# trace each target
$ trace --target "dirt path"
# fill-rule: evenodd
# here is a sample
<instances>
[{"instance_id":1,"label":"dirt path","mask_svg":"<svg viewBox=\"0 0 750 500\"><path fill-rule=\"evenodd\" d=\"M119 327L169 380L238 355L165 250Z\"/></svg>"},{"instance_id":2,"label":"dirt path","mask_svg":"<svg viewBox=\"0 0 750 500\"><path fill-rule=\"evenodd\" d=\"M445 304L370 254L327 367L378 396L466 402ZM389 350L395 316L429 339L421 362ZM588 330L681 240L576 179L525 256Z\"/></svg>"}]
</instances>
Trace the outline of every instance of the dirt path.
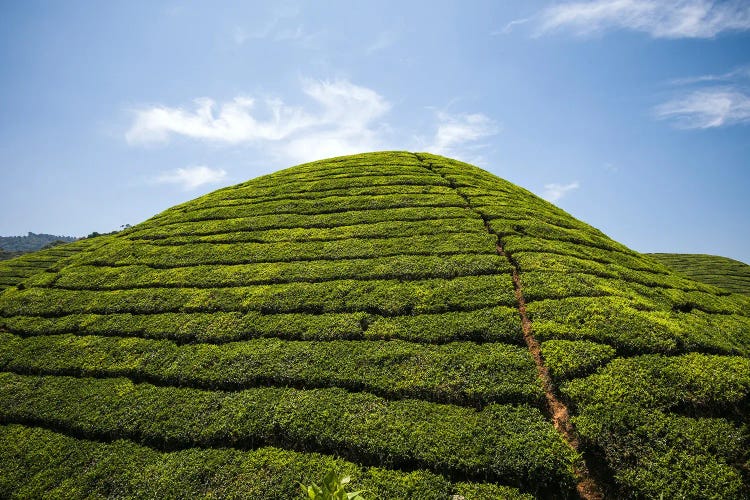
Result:
<instances>
[{"instance_id":1,"label":"dirt path","mask_svg":"<svg viewBox=\"0 0 750 500\"><path fill-rule=\"evenodd\" d=\"M579 452L579 441L574 427L570 419L570 413L566 404L557 397L552 379L542 357L540 344L533 335L532 324L526 313L526 304L523 292L518 263L504 250L500 236L492 230L488 219L480 212L473 207L468 197L460 192L453 181L434 169L431 164L419 155L414 154L422 166L449 182L450 186L466 202L466 207L474 212L482 218L486 231L497 238L496 249L497 253L508 260L512 267L512 277L519 313L521 318L524 340L537 368L537 372L542 384L553 425L572 449ZM604 498L603 490L591 475L586 460L582 459L576 467L575 472L577 479L577 491L581 499L588 500L600 500Z\"/></svg>"}]
</instances>

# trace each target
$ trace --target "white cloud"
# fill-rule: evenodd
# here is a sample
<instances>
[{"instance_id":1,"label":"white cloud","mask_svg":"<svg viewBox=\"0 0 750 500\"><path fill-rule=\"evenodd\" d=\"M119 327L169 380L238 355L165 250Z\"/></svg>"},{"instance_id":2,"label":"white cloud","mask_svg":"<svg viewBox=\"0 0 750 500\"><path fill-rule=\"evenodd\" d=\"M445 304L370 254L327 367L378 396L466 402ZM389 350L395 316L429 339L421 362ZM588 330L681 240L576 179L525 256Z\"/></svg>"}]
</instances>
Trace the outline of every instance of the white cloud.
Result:
<instances>
[{"instance_id":1,"label":"white cloud","mask_svg":"<svg viewBox=\"0 0 750 500\"><path fill-rule=\"evenodd\" d=\"M688 129L703 129L733 125L745 123L750 123L750 95L732 87L715 87L707 89L693 91L675 98L656 107L655 114L658 119L671 120L676 127Z\"/></svg>"},{"instance_id":2,"label":"white cloud","mask_svg":"<svg viewBox=\"0 0 750 500\"><path fill-rule=\"evenodd\" d=\"M692 77L673 79L669 83L678 88L671 99L655 107L653 111L656 118L670 121L676 128L691 129L705 129L750 123L750 66L742 66L723 73L703 75Z\"/></svg>"},{"instance_id":3,"label":"white cloud","mask_svg":"<svg viewBox=\"0 0 750 500\"><path fill-rule=\"evenodd\" d=\"M572 191L580 187L578 180L567 184L560 184L552 183L544 185L544 192L542 193L542 197L552 203L556 202Z\"/></svg>"},{"instance_id":4,"label":"white cloud","mask_svg":"<svg viewBox=\"0 0 750 500\"><path fill-rule=\"evenodd\" d=\"M195 111L190 111L180 108L157 106L136 111L134 122L126 134L126 140L131 144L141 144L159 142L167 142L171 135L180 135L192 138L218 142L237 143L258 140L278 140L300 128L308 126L314 119L297 108L286 106L280 100L269 99L264 102L270 116L264 120L256 119L251 112L255 106L255 100L248 97L237 97L229 102L222 104L218 111L218 116L214 112L217 104L212 99L204 97L195 100Z\"/></svg>"},{"instance_id":5,"label":"white cloud","mask_svg":"<svg viewBox=\"0 0 750 500\"><path fill-rule=\"evenodd\" d=\"M408 139L420 135L403 130L395 131L384 121L392 106L385 98L372 89L354 84L346 80L326 81L302 80L302 90L310 102L300 106L292 106L277 98L258 99L244 95L218 105L213 99L204 97L196 100L193 109L158 105L135 111L132 124L125 136L130 145L167 144L174 136L229 146L248 145L259 148L270 156L300 162L341 155L384 149L419 149L466 159L468 153L484 146L482 140L496 133L498 128L493 120L480 113L454 115L443 112L435 113L434 135L430 140Z\"/></svg>"},{"instance_id":6,"label":"white cloud","mask_svg":"<svg viewBox=\"0 0 750 500\"><path fill-rule=\"evenodd\" d=\"M179 168L163 173L152 180L157 184L175 184L180 186L186 190L191 190L206 184L215 184L225 179L227 174L226 170L220 169L213 169L206 166L192 166L194 167Z\"/></svg>"},{"instance_id":7,"label":"white cloud","mask_svg":"<svg viewBox=\"0 0 750 500\"><path fill-rule=\"evenodd\" d=\"M138 145L168 142L173 135L228 145L249 144L270 146L277 155L301 161L319 158L318 154L345 154L376 149L381 144L383 132L388 126L377 122L390 110L390 104L374 90L353 84L345 80L329 81L304 80L302 90L313 103L312 109L287 105L282 99L268 98L258 101L251 97L237 97L220 105L210 98L196 99L193 111L178 107L155 106L135 111L133 123L125 136L130 145Z\"/></svg>"},{"instance_id":8,"label":"white cloud","mask_svg":"<svg viewBox=\"0 0 750 500\"><path fill-rule=\"evenodd\" d=\"M538 34L564 30L569 30L579 35L588 35L600 33L612 29L627 29L647 33L656 38L710 38L727 31L740 31L750 29L750 2L742 0L595 0L589 1L569 2L549 7L540 13L538 21Z\"/></svg>"},{"instance_id":9,"label":"white cloud","mask_svg":"<svg viewBox=\"0 0 750 500\"><path fill-rule=\"evenodd\" d=\"M432 140L426 147L427 151L436 154L458 157L463 156L462 151L467 148L474 149L484 146L479 141L497 133L499 128L493 120L481 113L451 115L444 112L438 112L436 116L437 120L437 129Z\"/></svg>"}]
</instances>

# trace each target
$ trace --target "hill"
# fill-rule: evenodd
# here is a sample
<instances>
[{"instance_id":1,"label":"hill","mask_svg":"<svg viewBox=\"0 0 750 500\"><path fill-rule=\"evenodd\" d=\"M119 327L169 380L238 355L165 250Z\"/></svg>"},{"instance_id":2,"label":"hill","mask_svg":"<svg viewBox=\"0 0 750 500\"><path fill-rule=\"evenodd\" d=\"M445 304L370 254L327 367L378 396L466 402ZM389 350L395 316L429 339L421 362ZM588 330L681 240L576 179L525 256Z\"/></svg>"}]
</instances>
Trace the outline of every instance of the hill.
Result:
<instances>
[{"instance_id":1,"label":"hill","mask_svg":"<svg viewBox=\"0 0 750 500\"><path fill-rule=\"evenodd\" d=\"M654 253L648 255L668 267L697 281L717 286L733 293L738 293L750 295L750 265L730 258L701 254L688 254Z\"/></svg>"},{"instance_id":2,"label":"hill","mask_svg":"<svg viewBox=\"0 0 750 500\"><path fill-rule=\"evenodd\" d=\"M72 242L78 238L67 236L59 236L48 234L37 234L30 232L25 236L0 236L0 248L6 252L31 252L39 250L51 244L58 244L61 242Z\"/></svg>"},{"instance_id":3,"label":"hill","mask_svg":"<svg viewBox=\"0 0 750 500\"><path fill-rule=\"evenodd\" d=\"M680 276L650 257L636 253L529 192L470 165L427 153L383 152L330 159L290 168L200 197L109 237L0 292L0 496L298 498L298 482L318 481L329 469L352 475L352 489L367 489L367 498L479 498L584 497L740 498L748 494L750 387L750 298Z\"/></svg>"}]
</instances>

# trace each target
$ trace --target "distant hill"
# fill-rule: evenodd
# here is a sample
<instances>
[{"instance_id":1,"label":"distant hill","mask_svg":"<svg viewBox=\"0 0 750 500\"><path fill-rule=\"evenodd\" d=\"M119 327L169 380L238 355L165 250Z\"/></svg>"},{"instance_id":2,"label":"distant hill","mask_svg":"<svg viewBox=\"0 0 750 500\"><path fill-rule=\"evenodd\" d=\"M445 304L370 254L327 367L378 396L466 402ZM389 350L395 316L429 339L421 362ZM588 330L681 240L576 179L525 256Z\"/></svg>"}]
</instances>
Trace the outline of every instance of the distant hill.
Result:
<instances>
[{"instance_id":1,"label":"distant hill","mask_svg":"<svg viewBox=\"0 0 750 500\"><path fill-rule=\"evenodd\" d=\"M365 499L552 499L750 498L750 297L691 279L627 247L522 188L466 163L426 153L379 152L312 162L218 190L165 211L132 228L8 261L0 304L0 498L245 498L269 500L301 498L299 483L319 482L331 470L351 477L351 490L365 490Z\"/></svg>"},{"instance_id":2,"label":"distant hill","mask_svg":"<svg viewBox=\"0 0 750 500\"><path fill-rule=\"evenodd\" d=\"M733 259L713 255L699 254L654 253L649 255L664 265L673 269L678 272L698 281L720 287L730 292L750 295L750 265Z\"/></svg>"},{"instance_id":3,"label":"distant hill","mask_svg":"<svg viewBox=\"0 0 750 500\"><path fill-rule=\"evenodd\" d=\"M0 248L5 252L30 252L39 250L51 244L62 242L66 243L74 241L78 238L70 236L63 236L48 234L38 234L30 232L25 236L0 236Z\"/></svg>"}]
</instances>

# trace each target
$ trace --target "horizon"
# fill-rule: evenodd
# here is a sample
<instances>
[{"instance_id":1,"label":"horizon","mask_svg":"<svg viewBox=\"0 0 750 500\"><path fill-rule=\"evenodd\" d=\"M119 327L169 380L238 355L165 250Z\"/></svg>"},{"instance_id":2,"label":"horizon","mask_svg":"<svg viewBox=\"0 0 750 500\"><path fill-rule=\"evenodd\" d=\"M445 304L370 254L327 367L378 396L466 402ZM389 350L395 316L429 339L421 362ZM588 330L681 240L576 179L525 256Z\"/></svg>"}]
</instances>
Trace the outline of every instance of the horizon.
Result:
<instances>
[{"instance_id":1,"label":"horizon","mask_svg":"<svg viewBox=\"0 0 750 500\"><path fill-rule=\"evenodd\" d=\"M743 2L629 0L523 2L501 8L490 2L477 2L467 9L457 2L361 5L333 2L324 6L293 2L222 3L220 9L195 2L70 3L65 5L36 2L3 5L0 20L0 60L4 68L0 82L0 150L3 156L0 235L43 234L82 236L137 224L166 209L212 191L308 161L374 150L423 150L469 162L537 194L636 251L719 255L750 264L749 200L744 191L750 183L750 5Z\"/></svg>"}]
</instances>

